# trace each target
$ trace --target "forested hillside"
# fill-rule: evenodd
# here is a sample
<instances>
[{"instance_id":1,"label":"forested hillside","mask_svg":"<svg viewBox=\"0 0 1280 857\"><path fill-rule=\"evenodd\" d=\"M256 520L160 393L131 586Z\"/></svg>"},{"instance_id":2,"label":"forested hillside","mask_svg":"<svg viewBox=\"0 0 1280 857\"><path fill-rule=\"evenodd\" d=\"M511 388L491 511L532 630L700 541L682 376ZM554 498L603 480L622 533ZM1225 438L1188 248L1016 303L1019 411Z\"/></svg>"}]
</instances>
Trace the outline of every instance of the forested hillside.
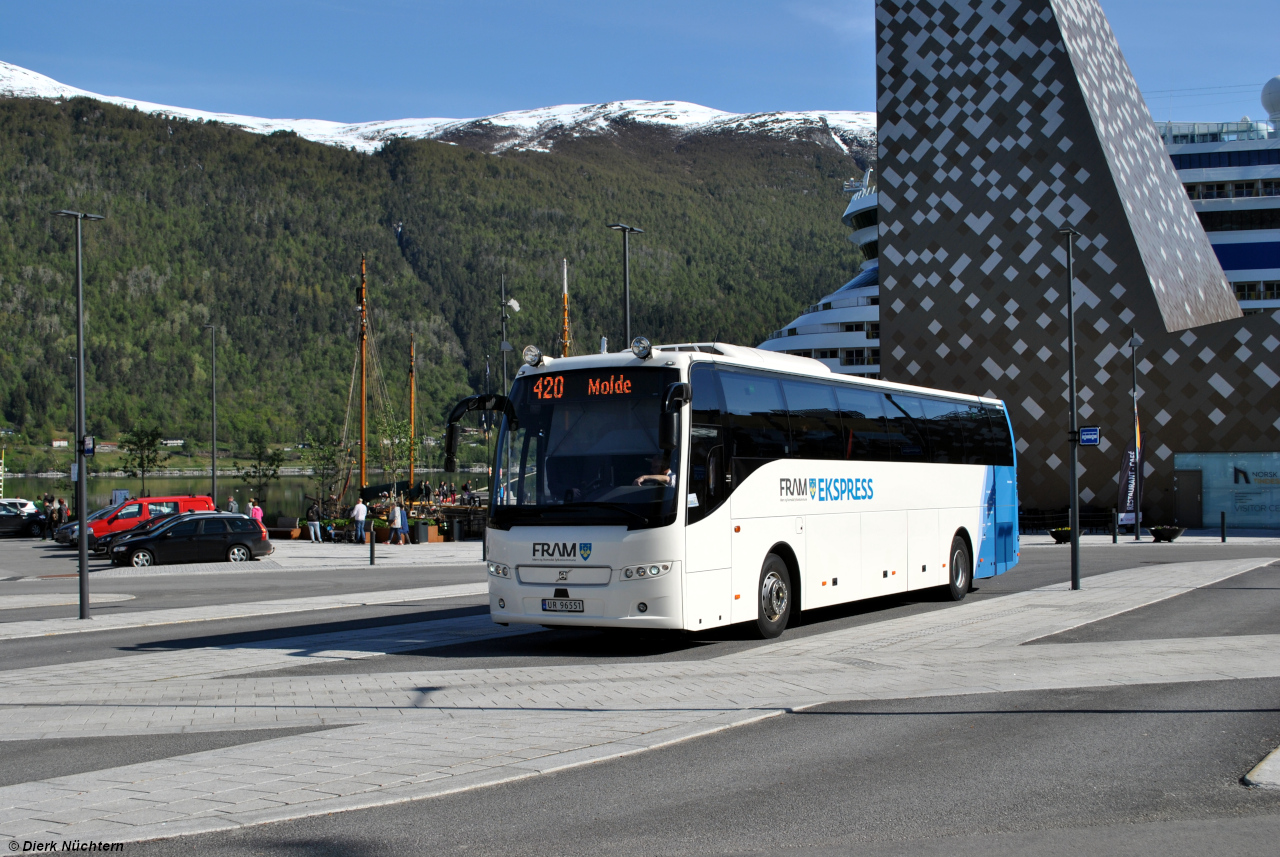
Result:
<instances>
[{"instance_id":1,"label":"forested hillside","mask_svg":"<svg viewBox=\"0 0 1280 857\"><path fill-rule=\"evenodd\" d=\"M404 416L409 334L417 334L420 420L431 426L455 399L484 384L485 355L497 357L499 277L523 306L509 330L512 343L553 347L559 328L560 258L568 258L575 352L594 351L602 334L621 347L621 238L604 225L619 219L647 230L632 241L633 330L659 341L715 338L753 344L849 276L858 261L838 219L844 203L839 180L860 172L851 157L830 147L735 134L674 138L650 127L562 142L552 151L493 155L438 142L396 141L373 156L308 142L287 133L261 137L215 124L164 119L82 98L66 102L3 98L0 109L0 399L4 423L34 438L71 428L74 383L74 224L50 215L66 207L104 214L107 220L85 225L89 431L107 439L141 419L197 441L208 437L209 335L206 323L218 327L220 440L262 430L281 441L343 424L355 343L354 285L361 253L367 254L378 351L393 407Z\"/></svg>"}]
</instances>

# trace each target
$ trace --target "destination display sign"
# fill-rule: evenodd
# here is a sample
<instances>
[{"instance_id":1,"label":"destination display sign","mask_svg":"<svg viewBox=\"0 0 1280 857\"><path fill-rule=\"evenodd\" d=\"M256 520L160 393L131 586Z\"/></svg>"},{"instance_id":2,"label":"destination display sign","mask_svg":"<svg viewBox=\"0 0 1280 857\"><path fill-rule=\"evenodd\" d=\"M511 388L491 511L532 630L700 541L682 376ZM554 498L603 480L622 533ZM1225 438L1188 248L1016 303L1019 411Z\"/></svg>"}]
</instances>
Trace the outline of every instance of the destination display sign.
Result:
<instances>
[{"instance_id":1,"label":"destination display sign","mask_svg":"<svg viewBox=\"0 0 1280 857\"><path fill-rule=\"evenodd\" d=\"M676 373L660 369L578 370L568 372L537 375L527 379L529 400L535 402L569 399L606 399L658 396L665 390L666 385L677 379Z\"/></svg>"}]
</instances>

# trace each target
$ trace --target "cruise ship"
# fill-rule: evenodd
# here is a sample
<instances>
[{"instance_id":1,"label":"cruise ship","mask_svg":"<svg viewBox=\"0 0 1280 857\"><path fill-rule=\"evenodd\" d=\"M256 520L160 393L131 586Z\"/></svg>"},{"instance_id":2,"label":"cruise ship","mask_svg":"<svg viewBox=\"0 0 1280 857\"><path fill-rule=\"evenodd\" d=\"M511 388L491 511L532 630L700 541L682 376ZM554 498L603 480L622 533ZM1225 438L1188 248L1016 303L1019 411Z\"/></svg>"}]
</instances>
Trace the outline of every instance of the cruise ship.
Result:
<instances>
[{"instance_id":1,"label":"cruise ship","mask_svg":"<svg viewBox=\"0 0 1280 857\"><path fill-rule=\"evenodd\" d=\"M1269 121L1252 121L1247 117L1231 123L1199 123L1171 122L1157 123L1157 128L1228 279L1233 283L1243 311L1249 314L1280 308L1280 116L1280 75L1268 81L1262 89L1262 104Z\"/></svg>"},{"instance_id":2,"label":"cruise ship","mask_svg":"<svg viewBox=\"0 0 1280 857\"><path fill-rule=\"evenodd\" d=\"M878 203L874 170L868 170L862 180L845 182L845 190L853 195L842 217L842 222L854 231L848 237L861 251L863 261L855 277L810 307L789 325L773 332L759 348L818 359L823 362L834 372L872 378L880 378L879 264L878 259Z\"/></svg>"}]
</instances>

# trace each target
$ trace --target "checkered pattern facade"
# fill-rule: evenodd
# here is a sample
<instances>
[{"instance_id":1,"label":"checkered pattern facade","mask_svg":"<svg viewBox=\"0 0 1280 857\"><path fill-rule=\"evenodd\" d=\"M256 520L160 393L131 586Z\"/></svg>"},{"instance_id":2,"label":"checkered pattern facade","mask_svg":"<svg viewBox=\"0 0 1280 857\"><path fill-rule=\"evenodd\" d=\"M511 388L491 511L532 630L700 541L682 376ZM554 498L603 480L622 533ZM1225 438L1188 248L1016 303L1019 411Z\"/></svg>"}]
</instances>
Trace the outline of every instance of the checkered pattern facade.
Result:
<instances>
[{"instance_id":1,"label":"checkered pattern facade","mask_svg":"<svg viewBox=\"0 0 1280 857\"><path fill-rule=\"evenodd\" d=\"M881 303L884 377L892 380L996 396L1007 401L1019 440L1021 500L1025 508L1058 508L1067 504L1068 425L1065 227L1074 228L1077 376L1082 423L1102 426L1103 446L1080 451L1082 501L1107 509L1116 504L1121 456L1132 431L1130 329L1140 336L1138 389L1149 475L1144 505L1152 519L1173 520L1172 471L1174 451L1280 450L1280 313L1244 317L1174 171L1104 15L1095 0L877 0Z\"/></svg>"}]
</instances>

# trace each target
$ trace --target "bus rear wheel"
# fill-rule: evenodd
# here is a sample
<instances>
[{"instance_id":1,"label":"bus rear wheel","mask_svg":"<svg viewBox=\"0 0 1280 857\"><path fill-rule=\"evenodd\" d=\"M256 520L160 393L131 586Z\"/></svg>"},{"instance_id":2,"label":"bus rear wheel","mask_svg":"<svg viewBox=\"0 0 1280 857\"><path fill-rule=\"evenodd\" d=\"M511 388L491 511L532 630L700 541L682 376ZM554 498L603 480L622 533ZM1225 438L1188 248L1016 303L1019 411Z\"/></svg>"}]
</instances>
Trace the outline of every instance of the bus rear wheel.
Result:
<instances>
[{"instance_id":1,"label":"bus rear wheel","mask_svg":"<svg viewBox=\"0 0 1280 857\"><path fill-rule=\"evenodd\" d=\"M962 601L972 585L972 564L966 543L958 534L953 539L950 551L949 569L947 590L951 600L956 601Z\"/></svg>"},{"instance_id":2,"label":"bus rear wheel","mask_svg":"<svg viewBox=\"0 0 1280 857\"><path fill-rule=\"evenodd\" d=\"M762 638L769 639L778 637L787 626L792 607L792 596L791 575L786 563L781 557L771 553L767 555L762 567L759 583L757 628Z\"/></svg>"}]
</instances>

